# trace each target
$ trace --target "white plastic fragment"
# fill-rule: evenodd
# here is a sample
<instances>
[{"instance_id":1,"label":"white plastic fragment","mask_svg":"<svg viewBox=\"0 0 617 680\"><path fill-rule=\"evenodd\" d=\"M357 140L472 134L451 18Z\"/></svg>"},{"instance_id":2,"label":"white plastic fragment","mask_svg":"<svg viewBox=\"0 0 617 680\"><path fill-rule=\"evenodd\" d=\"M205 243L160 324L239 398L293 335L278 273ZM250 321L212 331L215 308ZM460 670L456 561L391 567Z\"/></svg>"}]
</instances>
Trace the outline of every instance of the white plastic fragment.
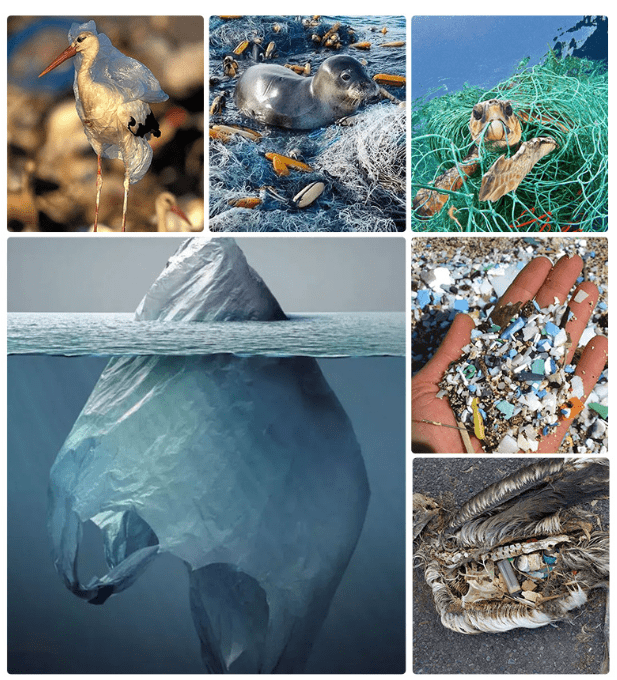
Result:
<instances>
[{"instance_id":1,"label":"white plastic fragment","mask_svg":"<svg viewBox=\"0 0 617 680\"><path fill-rule=\"evenodd\" d=\"M595 328L587 326L584 331L580 339L579 344L580 346L584 346L596 335Z\"/></svg>"},{"instance_id":2,"label":"white plastic fragment","mask_svg":"<svg viewBox=\"0 0 617 680\"><path fill-rule=\"evenodd\" d=\"M561 329L554 339L553 342L554 347L560 347L564 345L567 341L567 334L565 329Z\"/></svg>"},{"instance_id":3,"label":"white plastic fragment","mask_svg":"<svg viewBox=\"0 0 617 680\"><path fill-rule=\"evenodd\" d=\"M498 453L515 453L519 451L517 442L511 435L506 435L501 441L499 445L495 451Z\"/></svg>"},{"instance_id":4,"label":"white plastic fragment","mask_svg":"<svg viewBox=\"0 0 617 680\"><path fill-rule=\"evenodd\" d=\"M580 303L584 301L590 295L585 292L585 291L581 289L577 293L574 297L574 302Z\"/></svg>"},{"instance_id":5,"label":"white plastic fragment","mask_svg":"<svg viewBox=\"0 0 617 680\"><path fill-rule=\"evenodd\" d=\"M580 376L573 376L571 380L571 384L572 394L580 399L584 398L584 391L583 382Z\"/></svg>"}]
</instances>

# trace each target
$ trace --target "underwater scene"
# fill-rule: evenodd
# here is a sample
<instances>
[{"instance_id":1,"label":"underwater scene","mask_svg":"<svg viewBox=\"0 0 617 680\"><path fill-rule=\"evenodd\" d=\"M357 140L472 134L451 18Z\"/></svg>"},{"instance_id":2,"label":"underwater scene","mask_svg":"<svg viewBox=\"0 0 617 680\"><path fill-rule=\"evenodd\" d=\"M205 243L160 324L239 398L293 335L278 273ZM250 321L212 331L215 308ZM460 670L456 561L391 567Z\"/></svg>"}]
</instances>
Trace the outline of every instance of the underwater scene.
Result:
<instances>
[{"instance_id":1,"label":"underwater scene","mask_svg":"<svg viewBox=\"0 0 617 680\"><path fill-rule=\"evenodd\" d=\"M270 16L210 17L209 50L210 104L209 155L211 231L243 231L290 232L307 231L393 232L405 230L406 202L406 24L403 16Z\"/></svg>"},{"instance_id":2,"label":"underwater scene","mask_svg":"<svg viewBox=\"0 0 617 680\"><path fill-rule=\"evenodd\" d=\"M491 232L596 232L608 229L608 38L606 17L518 17L414 17L412 21L412 138L411 225L417 231Z\"/></svg>"},{"instance_id":3,"label":"underwater scene","mask_svg":"<svg viewBox=\"0 0 617 680\"><path fill-rule=\"evenodd\" d=\"M205 672L400 673L405 671L405 351L374 348L362 356L344 345L339 327L336 359L274 352L255 343L236 353L203 353L180 331L174 355L166 355L155 342L151 353L130 354L131 333L122 339L123 355L91 356L92 339L74 356L65 356L39 332L28 352L8 357L8 670L13 673L201 673ZM233 239L194 240L166 243L171 256L138 304L134 323L163 324L168 333L192 320L205 335L224 324L245 324L255 336L263 324L285 324L286 312ZM380 307L382 317L401 307L403 295L384 292L394 280L404 279L404 241L344 246L371 260L362 274L372 291L358 297L358 280L340 284L328 301L336 306L355 287L357 300ZM27 278L15 276L24 261L32 262L57 246L24 239L11 244L9 310L21 309L28 324L35 315ZM244 244L252 262L273 261L268 277L277 291L280 249L263 242ZM85 279L90 244L87 239L66 245ZM134 288L131 276L117 256L115 274ZM58 290L77 309L83 291ZM36 304L54 306L54 291L42 291ZM284 270L288 290L280 293L283 301L297 284ZM60 336L69 337L79 325L63 324ZM295 290L298 302L307 291L301 282ZM320 245L312 242L304 253L318 253ZM104 297L89 285L90 300ZM122 324L111 314L111 333ZM385 270L398 261L396 276ZM327 300L313 301L329 311Z\"/></svg>"}]
</instances>

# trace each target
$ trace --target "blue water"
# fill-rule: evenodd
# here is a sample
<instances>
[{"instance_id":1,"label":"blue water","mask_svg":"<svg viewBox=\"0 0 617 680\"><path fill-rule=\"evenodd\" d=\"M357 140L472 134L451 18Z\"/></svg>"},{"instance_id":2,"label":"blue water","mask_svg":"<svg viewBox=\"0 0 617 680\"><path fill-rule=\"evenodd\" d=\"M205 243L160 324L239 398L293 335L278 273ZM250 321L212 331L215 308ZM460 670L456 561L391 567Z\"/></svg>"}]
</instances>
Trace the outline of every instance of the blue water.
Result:
<instances>
[{"instance_id":1,"label":"blue water","mask_svg":"<svg viewBox=\"0 0 617 680\"><path fill-rule=\"evenodd\" d=\"M100 606L92 606L69 593L53 567L46 525L47 490L50 467L108 360L98 357L11 356L8 360L7 387L8 414L7 429L7 534L8 670L14 673L204 673L198 639L190 615L187 571L181 561L167 554L160 556L132 586ZM350 418L364 457L371 489L371 497L363 531L306 666L306 673L402 673L405 669L405 361L403 357L385 358L319 359L319 366ZM86 522L79 561L91 573L106 573L100 538L92 524Z\"/></svg>"},{"instance_id":2,"label":"blue water","mask_svg":"<svg viewBox=\"0 0 617 680\"><path fill-rule=\"evenodd\" d=\"M425 96L434 88L441 87L432 97L463 89L464 84L489 89L511 76L519 62L528 57L530 66L540 63L550 48L557 48L558 52L600 60L606 60L608 43L606 22L599 19L594 23L577 16L417 16L412 18L412 99Z\"/></svg>"},{"instance_id":3,"label":"blue water","mask_svg":"<svg viewBox=\"0 0 617 680\"><path fill-rule=\"evenodd\" d=\"M401 312L366 313L293 314L287 322L181 322L135 321L133 314L91 313L87 314L15 313L8 314L8 354L45 354L69 356L89 355L100 356L141 355L193 355L227 353L245 356L257 355L278 357L289 356L336 357L355 356L405 356L405 314Z\"/></svg>"}]
</instances>

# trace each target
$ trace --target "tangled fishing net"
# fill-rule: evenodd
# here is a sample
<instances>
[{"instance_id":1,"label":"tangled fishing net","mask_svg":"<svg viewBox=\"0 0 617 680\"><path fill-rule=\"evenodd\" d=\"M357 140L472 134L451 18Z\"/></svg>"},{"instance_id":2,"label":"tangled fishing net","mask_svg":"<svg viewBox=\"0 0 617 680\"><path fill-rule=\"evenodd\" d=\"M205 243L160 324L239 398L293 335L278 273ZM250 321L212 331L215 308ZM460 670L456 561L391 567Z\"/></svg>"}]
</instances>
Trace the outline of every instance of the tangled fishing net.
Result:
<instances>
[{"instance_id":1,"label":"tangled fishing net","mask_svg":"<svg viewBox=\"0 0 617 680\"><path fill-rule=\"evenodd\" d=\"M248 125L262 135L258 141L250 141L239 136L226 140L211 138L209 148L210 200L210 229L217 231L309 232L314 231L358 232L394 232L405 230L406 156L406 118L404 109L392 101L366 102L347 125L332 124L312 131L286 130L255 124L240 113L232 100L236 79L222 76L222 58L243 41L258 41L264 46L271 40L276 43L276 64L311 62L313 75L323 60L338 52L316 47L312 35L324 35L334 24L322 20L318 23L298 17L244 17L240 20L224 21L212 16L210 24L210 71L211 99L218 93L227 96L224 110L211 118L213 123ZM405 71L400 57L377 51L367 54L369 76L384 71ZM279 176L265 155L266 151L297 158L311 167L311 173L292 170L288 176ZM324 183L325 189L309 207L298 208L292 200L312 182ZM345 23L337 30L343 47L362 38L360 27L357 34ZM262 202L254 209L233 206L236 199L259 198ZM240 73L254 63L252 56L237 55ZM393 87L390 97L395 102L404 90Z\"/></svg>"},{"instance_id":2,"label":"tangled fishing net","mask_svg":"<svg viewBox=\"0 0 617 680\"><path fill-rule=\"evenodd\" d=\"M486 91L473 87L427 101L423 98L413 103L412 112L412 198L420 188L432 188L437 177L463 160L470 150L472 143L468 126L471 110L476 103L493 98L511 101L515 112L524 111L530 120L522 123L524 141L540 136L551 136L559 147L543 158L523 180L516 190L495 202L477 200L482 177L503 152L480 145L480 168L456 191L452 191L444 208L429 218L421 218L412 212L412 227L419 231L574 231L606 231L608 216L608 78L606 68L602 64L570 56L559 60L550 51L543 64L527 69L524 61L511 78ZM514 154L514 149L505 152L508 157Z\"/></svg>"}]
</instances>

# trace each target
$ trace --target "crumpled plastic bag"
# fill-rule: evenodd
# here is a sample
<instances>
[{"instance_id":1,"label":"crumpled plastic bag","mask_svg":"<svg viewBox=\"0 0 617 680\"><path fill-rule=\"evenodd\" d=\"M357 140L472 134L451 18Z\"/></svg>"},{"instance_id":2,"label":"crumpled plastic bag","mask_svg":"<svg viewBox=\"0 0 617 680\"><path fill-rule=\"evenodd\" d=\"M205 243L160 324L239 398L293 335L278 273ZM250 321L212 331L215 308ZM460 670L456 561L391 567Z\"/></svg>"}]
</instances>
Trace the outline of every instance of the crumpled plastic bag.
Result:
<instances>
[{"instance_id":1,"label":"crumpled plastic bag","mask_svg":"<svg viewBox=\"0 0 617 680\"><path fill-rule=\"evenodd\" d=\"M51 469L49 520L55 565L70 591L96 605L130 586L159 552L168 552L184 560L190 571L191 608L207 668L213 672L293 672L302 667L360 535L369 495L364 463L349 419L312 358L210 356L148 356L113 358L106 367ZM221 285L250 311L272 294L253 270L251 276L217 279L221 271L249 271L240 249L229 239L207 243L199 239L184 244L160 277L193 283L185 289L203 309L203 289L220 302ZM109 573L84 584L79 581L76 565L82 524L91 519L102 531ZM195 277L195 266L204 270L204 257L209 261L209 276Z\"/></svg>"}]
</instances>

